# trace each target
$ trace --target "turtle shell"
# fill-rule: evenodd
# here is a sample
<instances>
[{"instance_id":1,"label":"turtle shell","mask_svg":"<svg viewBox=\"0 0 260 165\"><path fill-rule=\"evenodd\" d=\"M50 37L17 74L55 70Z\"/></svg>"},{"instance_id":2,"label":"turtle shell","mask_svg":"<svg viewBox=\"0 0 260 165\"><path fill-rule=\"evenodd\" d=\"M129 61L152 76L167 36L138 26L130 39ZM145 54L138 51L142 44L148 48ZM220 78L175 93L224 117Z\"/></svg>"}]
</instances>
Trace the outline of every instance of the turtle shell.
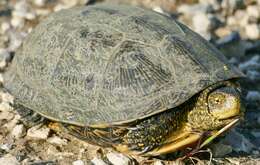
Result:
<instances>
[{"instance_id":1,"label":"turtle shell","mask_svg":"<svg viewBox=\"0 0 260 165\"><path fill-rule=\"evenodd\" d=\"M137 7L118 5L101 4L92 6L74 8L60 11L51 15L36 27L28 36L17 52L9 69L5 74L5 88L16 97L18 103L41 114L50 119L62 122L85 126L120 124L142 119L180 105L197 93L209 86L218 82L235 78L242 77L242 73L228 64L226 58L213 46L186 26L173 19L158 13Z\"/></svg>"}]
</instances>

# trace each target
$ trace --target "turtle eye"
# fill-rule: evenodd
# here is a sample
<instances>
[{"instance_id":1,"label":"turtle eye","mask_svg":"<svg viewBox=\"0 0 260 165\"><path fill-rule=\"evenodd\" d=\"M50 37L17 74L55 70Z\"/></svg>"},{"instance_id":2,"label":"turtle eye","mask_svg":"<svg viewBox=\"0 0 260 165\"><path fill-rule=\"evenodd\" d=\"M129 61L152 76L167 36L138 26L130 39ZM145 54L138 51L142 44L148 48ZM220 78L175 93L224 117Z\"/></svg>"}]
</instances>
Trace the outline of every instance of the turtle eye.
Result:
<instances>
[{"instance_id":1,"label":"turtle eye","mask_svg":"<svg viewBox=\"0 0 260 165\"><path fill-rule=\"evenodd\" d=\"M225 100L225 95L221 94L223 93L216 92L214 92L210 94L208 99L208 103L210 112L215 111L213 110L217 110L224 104Z\"/></svg>"},{"instance_id":2,"label":"turtle eye","mask_svg":"<svg viewBox=\"0 0 260 165\"><path fill-rule=\"evenodd\" d=\"M219 104L221 103L221 99L218 97L217 96L214 100L214 103L218 105Z\"/></svg>"}]
</instances>

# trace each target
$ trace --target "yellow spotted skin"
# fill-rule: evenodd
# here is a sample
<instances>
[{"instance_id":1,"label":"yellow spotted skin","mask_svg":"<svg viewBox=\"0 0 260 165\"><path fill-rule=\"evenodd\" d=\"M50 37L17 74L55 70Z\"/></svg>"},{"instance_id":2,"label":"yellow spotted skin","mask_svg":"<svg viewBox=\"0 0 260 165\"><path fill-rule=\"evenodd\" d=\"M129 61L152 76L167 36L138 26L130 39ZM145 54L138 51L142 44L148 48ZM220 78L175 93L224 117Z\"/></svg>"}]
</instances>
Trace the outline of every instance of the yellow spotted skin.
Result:
<instances>
[{"instance_id":1,"label":"yellow spotted skin","mask_svg":"<svg viewBox=\"0 0 260 165\"><path fill-rule=\"evenodd\" d=\"M223 82L209 87L200 93L190 99L182 105L146 119L125 125L100 128L88 127L81 127L70 125L65 125L69 132L78 137L89 142L103 146L113 147L122 152L134 152L140 154L144 154L157 148L162 148L169 142L169 138L174 139L174 136L178 137L180 133L188 134L194 132L200 133L217 130L223 127L232 121L232 118L239 116L240 101L238 87L235 83ZM224 113L221 117L220 112L231 111L231 113ZM234 102L231 102L232 106L227 105L226 102L229 103L229 99Z\"/></svg>"}]
</instances>

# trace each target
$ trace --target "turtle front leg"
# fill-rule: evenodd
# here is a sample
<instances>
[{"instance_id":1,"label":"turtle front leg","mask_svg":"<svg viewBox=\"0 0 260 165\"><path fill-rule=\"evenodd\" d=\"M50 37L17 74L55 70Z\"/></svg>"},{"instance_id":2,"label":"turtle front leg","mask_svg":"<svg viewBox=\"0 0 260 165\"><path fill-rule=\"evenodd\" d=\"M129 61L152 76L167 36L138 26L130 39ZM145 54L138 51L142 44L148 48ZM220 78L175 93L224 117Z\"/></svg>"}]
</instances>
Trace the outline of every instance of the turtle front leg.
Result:
<instances>
[{"instance_id":1,"label":"turtle front leg","mask_svg":"<svg viewBox=\"0 0 260 165\"><path fill-rule=\"evenodd\" d=\"M185 121L185 112L178 110L174 109L164 113L157 115L154 116L142 121L133 127L128 128L129 131L127 133L123 138L124 143L123 144L116 147L118 151L119 150L122 151L127 150L137 152L140 154L145 154L157 148L159 148L167 144L168 140L171 136L173 132L178 132L183 125Z\"/></svg>"},{"instance_id":2,"label":"turtle front leg","mask_svg":"<svg viewBox=\"0 0 260 165\"><path fill-rule=\"evenodd\" d=\"M62 124L67 129L69 133L81 139L90 143L105 147L112 147L121 152L126 153L133 154L150 155L154 156L175 151L185 145L198 140L199 135L195 134L194 136L191 136L190 132L184 129L184 124L186 119L185 110L181 110L173 109L140 121L123 126L115 126L93 127L82 127L69 124Z\"/></svg>"},{"instance_id":3,"label":"turtle front leg","mask_svg":"<svg viewBox=\"0 0 260 165\"><path fill-rule=\"evenodd\" d=\"M45 123L47 120L42 116L36 112L28 108L27 108L20 104L17 104L15 101L13 106L16 112L21 116L20 121L26 126L24 127L30 128L36 125L43 123Z\"/></svg>"}]
</instances>

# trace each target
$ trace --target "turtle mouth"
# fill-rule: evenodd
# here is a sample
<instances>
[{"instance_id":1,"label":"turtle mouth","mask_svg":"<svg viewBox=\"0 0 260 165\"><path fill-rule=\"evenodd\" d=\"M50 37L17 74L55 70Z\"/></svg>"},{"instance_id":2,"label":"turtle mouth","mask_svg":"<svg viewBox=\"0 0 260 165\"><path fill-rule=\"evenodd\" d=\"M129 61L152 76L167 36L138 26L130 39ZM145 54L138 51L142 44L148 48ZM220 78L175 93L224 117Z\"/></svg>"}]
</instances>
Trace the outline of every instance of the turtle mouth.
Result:
<instances>
[{"instance_id":1,"label":"turtle mouth","mask_svg":"<svg viewBox=\"0 0 260 165\"><path fill-rule=\"evenodd\" d=\"M198 150L202 148L211 142L217 137L228 130L232 127L240 121L238 120L240 120L238 116L234 117L231 118L233 119L228 119L231 121L230 122L222 128L218 130L201 132L189 131L185 130L185 128L180 132L179 132L177 137L176 134L175 134L169 137L163 145L149 152L145 153L144 157L145 156L156 156L173 152L182 150L188 147L195 146L195 150Z\"/></svg>"}]
</instances>

